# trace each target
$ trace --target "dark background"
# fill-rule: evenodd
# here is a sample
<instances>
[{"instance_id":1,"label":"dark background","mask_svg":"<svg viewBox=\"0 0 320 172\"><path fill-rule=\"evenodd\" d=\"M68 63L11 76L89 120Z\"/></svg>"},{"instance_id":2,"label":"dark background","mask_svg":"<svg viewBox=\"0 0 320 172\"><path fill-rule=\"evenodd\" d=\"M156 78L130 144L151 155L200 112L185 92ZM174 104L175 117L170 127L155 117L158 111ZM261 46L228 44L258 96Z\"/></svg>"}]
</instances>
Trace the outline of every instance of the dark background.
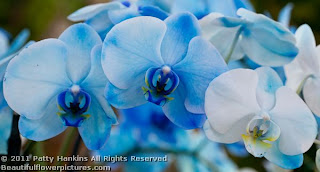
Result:
<instances>
[{"instance_id":1,"label":"dark background","mask_svg":"<svg viewBox=\"0 0 320 172\"><path fill-rule=\"evenodd\" d=\"M86 5L101 2L107 2L107 0L0 0L0 27L5 29L13 35L16 35L22 28L29 28L31 31L31 39L38 41L45 38L56 37L67 27L72 23L65 18L70 14L77 9ZM292 16L291 25L298 26L305 23L309 24L312 28L316 36L318 43L320 40L320 0L251 0L257 12L262 13L266 11L270 12L273 18L277 19L279 11L288 3L291 2L294 4L294 8L292 12Z\"/></svg>"}]
</instances>

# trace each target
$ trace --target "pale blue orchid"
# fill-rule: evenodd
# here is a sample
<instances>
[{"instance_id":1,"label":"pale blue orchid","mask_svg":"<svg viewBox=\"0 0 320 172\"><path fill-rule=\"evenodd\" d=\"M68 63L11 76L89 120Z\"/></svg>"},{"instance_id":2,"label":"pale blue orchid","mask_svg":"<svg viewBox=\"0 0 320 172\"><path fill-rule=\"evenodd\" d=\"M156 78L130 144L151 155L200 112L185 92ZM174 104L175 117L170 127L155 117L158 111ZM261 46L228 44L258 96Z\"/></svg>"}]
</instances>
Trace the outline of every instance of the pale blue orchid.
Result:
<instances>
[{"instance_id":1,"label":"pale blue orchid","mask_svg":"<svg viewBox=\"0 0 320 172\"><path fill-rule=\"evenodd\" d=\"M101 47L102 41L97 33L89 26L85 24L77 24L71 26L62 33L58 39L48 39L37 42L22 50L17 57L10 61L5 75L4 84L4 95L10 107L19 114L21 115L19 122L19 129L22 135L31 140L40 141L48 139L53 137L64 131L68 126L77 127L82 138L86 146L90 149L100 149L105 143L110 133L111 126L116 123L116 117L111 107L104 97L103 92L107 79L104 74L101 65Z\"/></svg>"},{"instance_id":2,"label":"pale blue orchid","mask_svg":"<svg viewBox=\"0 0 320 172\"><path fill-rule=\"evenodd\" d=\"M252 12L245 9L239 9L237 13L241 18L225 17L222 15L217 13L213 13L203 18L200 22L202 28L202 32L205 38L215 45L227 62L241 59L246 56L256 63L262 65L275 67L284 65L290 63L295 58L298 53L298 49L295 45L296 41L294 35L283 25L263 15Z\"/></svg>"},{"instance_id":3,"label":"pale blue orchid","mask_svg":"<svg viewBox=\"0 0 320 172\"><path fill-rule=\"evenodd\" d=\"M292 169L300 167L303 162L303 154L312 146L317 134L317 123L312 113L307 106L299 96L289 88L283 86L281 80L274 70L268 67L262 67L255 70L245 69L238 69L232 70L221 75L212 81L206 92L205 103L205 108L208 119L205 124L204 129L208 138L214 141L226 143L233 143L243 139L245 143L247 151L256 157L263 157L275 164L286 169Z\"/></svg>"},{"instance_id":4,"label":"pale blue orchid","mask_svg":"<svg viewBox=\"0 0 320 172\"><path fill-rule=\"evenodd\" d=\"M115 26L109 33L104 41L102 53L102 63L104 71L110 82L107 86L106 91L106 96L109 102L117 108L122 109L129 108L141 105L149 101L163 107L163 111L172 122L184 128L189 129L201 127L205 119L204 110L204 97L205 91L211 80L227 70L227 66L218 51L207 41L198 36L200 32L200 28L196 17L189 13L180 13L182 14L173 15L163 21L153 17L138 17L127 20Z\"/></svg>"},{"instance_id":5,"label":"pale blue orchid","mask_svg":"<svg viewBox=\"0 0 320 172\"><path fill-rule=\"evenodd\" d=\"M296 29L292 26L288 25L290 24L291 12L293 8L293 4L292 3L288 3L285 7L282 8L278 16L278 19L279 23L280 23L291 30L291 32L295 31ZM229 64L228 62L228 66L230 69L243 68L255 69L261 67L261 65L259 65L254 62L247 57L245 56L243 59L231 61ZM286 79L283 66L279 67L273 67L273 68L278 74L284 83L285 83ZM267 14L266 15L272 19L270 14L267 11Z\"/></svg>"},{"instance_id":6,"label":"pale blue orchid","mask_svg":"<svg viewBox=\"0 0 320 172\"><path fill-rule=\"evenodd\" d=\"M303 97L305 101L309 107L316 115L320 116L320 93L319 88L320 90L320 46L316 46L315 38L311 29L307 24L300 26L297 30L295 34L297 41L297 45L299 49L299 53L296 59L291 63L285 66L285 73L287 78L286 85L299 93L299 95L302 90Z\"/></svg>"},{"instance_id":7,"label":"pale blue orchid","mask_svg":"<svg viewBox=\"0 0 320 172\"><path fill-rule=\"evenodd\" d=\"M161 5L159 0L159 3L148 1L112 1L114 2L103 3L91 5L84 7L80 9L68 16L68 19L75 22L82 21L94 28L98 32L102 39L104 39L106 35L110 30L113 26L127 19L139 16L152 16L157 17L161 19L165 19L168 15L167 13L158 7L151 5Z\"/></svg>"},{"instance_id":8,"label":"pale blue orchid","mask_svg":"<svg viewBox=\"0 0 320 172\"><path fill-rule=\"evenodd\" d=\"M110 139L103 150L96 151L96 154L104 156L123 156L125 155L129 157L127 162L106 163L114 168L122 167L123 171L128 171L133 172L137 171L142 172L159 172L169 168L175 158L177 163L176 166L178 171L191 171L202 172L211 171L212 165L216 171L237 171L237 167L228 157L220 144L209 141L202 132L191 131L187 131L173 124L163 113L161 107L158 106L150 103L134 108L119 111L120 123L118 126L114 127L111 133ZM166 155L168 156L168 162L134 162L130 161L130 155L147 157L154 156L158 156L162 157Z\"/></svg>"},{"instance_id":9,"label":"pale blue orchid","mask_svg":"<svg viewBox=\"0 0 320 172\"><path fill-rule=\"evenodd\" d=\"M7 154L7 142L11 132L12 120L13 116L13 112L9 107L6 102L3 95L3 77L7 66L9 62L17 53L23 46L26 42L29 36L29 32L28 30L24 30L14 39L10 46L10 43L9 36L5 31L1 30L0 31L0 79L1 77L0 86L0 139L0 154Z\"/></svg>"},{"instance_id":10,"label":"pale blue orchid","mask_svg":"<svg viewBox=\"0 0 320 172\"><path fill-rule=\"evenodd\" d=\"M171 13L175 14L176 13L185 12L187 11L192 13L199 19L207 15L212 12L217 12L230 17L237 17L236 13L239 8L243 8L247 9L251 11L254 11L252 6L248 0L222 0L224 1L218 0L173 0L173 3L171 9Z\"/></svg>"}]
</instances>

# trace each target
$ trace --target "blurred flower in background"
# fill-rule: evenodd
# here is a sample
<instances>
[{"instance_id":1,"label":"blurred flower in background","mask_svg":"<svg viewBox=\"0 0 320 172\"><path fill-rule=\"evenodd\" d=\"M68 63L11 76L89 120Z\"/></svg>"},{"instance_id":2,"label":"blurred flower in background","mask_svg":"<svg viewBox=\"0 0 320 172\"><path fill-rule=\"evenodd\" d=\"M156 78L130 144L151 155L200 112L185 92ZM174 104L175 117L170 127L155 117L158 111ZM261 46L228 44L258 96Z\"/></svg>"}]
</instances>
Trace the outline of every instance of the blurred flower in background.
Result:
<instances>
[{"instance_id":1,"label":"blurred flower in background","mask_svg":"<svg viewBox=\"0 0 320 172\"><path fill-rule=\"evenodd\" d=\"M0 85L0 154L7 154L8 145L7 144L11 131L13 112L9 106L4 98L3 91L3 78L8 64L12 58L17 55L18 51L25 45L29 37L29 30L26 29L20 32L17 37L13 40L11 40L10 35L9 33L2 29L0 29L0 76L1 80Z\"/></svg>"}]
</instances>

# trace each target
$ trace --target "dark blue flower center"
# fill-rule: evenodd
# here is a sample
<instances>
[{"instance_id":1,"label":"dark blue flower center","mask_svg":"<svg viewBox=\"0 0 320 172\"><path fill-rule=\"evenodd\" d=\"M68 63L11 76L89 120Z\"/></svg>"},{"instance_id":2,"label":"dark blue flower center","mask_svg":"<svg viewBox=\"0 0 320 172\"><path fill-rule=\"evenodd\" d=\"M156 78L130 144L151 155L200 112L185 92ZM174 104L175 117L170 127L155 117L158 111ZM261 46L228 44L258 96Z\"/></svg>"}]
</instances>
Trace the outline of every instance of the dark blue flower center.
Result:
<instances>
[{"instance_id":1,"label":"dark blue flower center","mask_svg":"<svg viewBox=\"0 0 320 172\"><path fill-rule=\"evenodd\" d=\"M151 68L146 72L145 79L146 84L148 88L143 87L142 89L143 89L146 100L155 104L162 106L169 101L173 99L174 98L166 97L169 95L178 87L179 83L179 78L176 73L172 71L170 67L166 66L164 66L160 68Z\"/></svg>"},{"instance_id":2,"label":"dark blue flower center","mask_svg":"<svg viewBox=\"0 0 320 172\"><path fill-rule=\"evenodd\" d=\"M91 102L91 98L89 94L79 88L79 87L75 89L74 88L73 86L72 88L65 91L64 91L58 95L58 106L60 111L62 112L58 112L58 114L62 120L65 126L70 126L77 127L81 126L81 125L85 119L89 118L91 116L88 114L84 114L89 108L89 106Z\"/></svg>"}]
</instances>

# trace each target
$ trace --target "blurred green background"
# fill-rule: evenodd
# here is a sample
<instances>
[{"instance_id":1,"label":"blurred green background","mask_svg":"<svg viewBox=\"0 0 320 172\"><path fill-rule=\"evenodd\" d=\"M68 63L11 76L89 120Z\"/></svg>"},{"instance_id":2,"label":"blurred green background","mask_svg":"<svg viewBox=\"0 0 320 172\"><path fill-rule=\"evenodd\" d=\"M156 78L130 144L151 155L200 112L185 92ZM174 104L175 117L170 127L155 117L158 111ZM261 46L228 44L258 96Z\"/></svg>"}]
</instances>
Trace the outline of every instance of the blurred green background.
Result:
<instances>
[{"instance_id":1,"label":"blurred green background","mask_svg":"<svg viewBox=\"0 0 320 172\"><path fill-rule=\"evenodd\" d=\"M5 29L13 35L15 35L24 28L29 28L31 31L31 39L38 41L45 38L56 37L67 27L72 23L65 18L71 13L79 8L89 4L102 2L106 2L109 0L0 0L0 27ZM316 36L318 44L320 40L320 26L319 22L320 12L320 0L255 0L251 0L257 12L262 13L266 11L270 12L273 18L277 18L279 12L287 3L291 2L294 4L294 8L292 12L292 17L291 24L297 26L306 23L311 26Z\"/></svg>"}]
</instances>

